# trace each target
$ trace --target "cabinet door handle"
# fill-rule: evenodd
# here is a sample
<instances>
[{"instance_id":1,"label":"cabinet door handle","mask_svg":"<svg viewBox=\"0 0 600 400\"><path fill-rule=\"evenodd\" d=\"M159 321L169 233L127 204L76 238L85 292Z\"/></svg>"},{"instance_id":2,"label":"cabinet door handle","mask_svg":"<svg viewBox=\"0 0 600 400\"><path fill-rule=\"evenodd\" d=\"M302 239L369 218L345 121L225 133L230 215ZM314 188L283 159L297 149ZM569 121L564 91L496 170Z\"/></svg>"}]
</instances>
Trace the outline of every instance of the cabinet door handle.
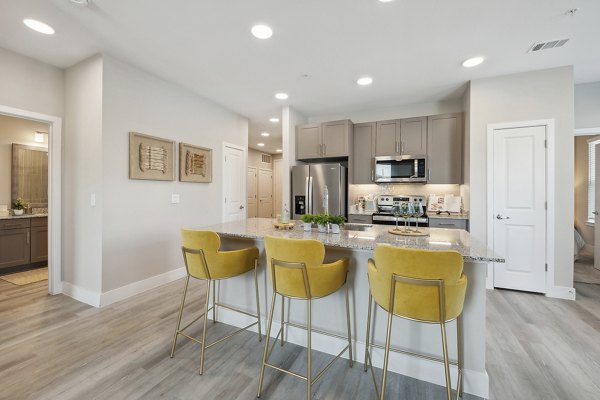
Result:
<instances>
[{"instance_id":1,"label":"cabinet door handle","mask_svg":"<svg viewBox=\"0 0 600 400\"><path fill-rule=\"evenodd\" d=\"M326 155L326 146L327 145L323 144L323 155Z\"/></svg>"},{"instance_id":2,"label":"cabinet door handle","mask_svg":"<svg viewBox=\"0 0 600 400\"><path fill-rule=\"evenodd\" d=\"M451 223L438 223L439 226L456 226L455 224Z\"/></svg>"},{"instance_id":3,"label":"cabinet door handle","mask_svg":"<svg viewBox=\"0 0 600 400\"><path fill-rule=\"evenodd\" d=\"M432 180L431 179L431 168L428 168L428 181Z\"/></svg>"},{"instance_id":4,"label":"cabinet door handle","mask_svg":"<svg viewBox=\"0 0 600 400\"><path fill-rule=\"evenodd\" d=\"M404 154L404 142L402 141L400 142L401 146L401 154Z\"/></svg>"},{"instance_id":5,"label":"cabinet door handle","mask_svg":"<svg viewBox=\"0 0 600 400\"><path fill-rule=\"evenodd\" d=\"M374 179L374 172L372 169L371 176L371 180L373 183Z\"/></svg>"},{"instance_id":6,"label":"cabinet door handle","mask_svg":"<svg viewBox=\"0 0 600 400\"><path fill-rule=\"evenodd\" d=\"M17 224L6 224L1 227L3 228L7 228L18 227L21 225Z\"/></svg>"},{"instance_id":7,"label":"cabinet door handle","mask_svg":"<svg viewBox=\"0 0 600 400\"><path fill-rule=\"evenodd\" d=\"M395 145L395 152L398 153L399 151L398 147L398 143L396 140Z\"/></svg>"},{"instance_id":8,"label":"cabinet door handle","mask_svg":"<svg viewBox=\"0 0 600 400\"><path fill-rule=\"evenodd\" d=\"M26 241L27 244L30 244L30 233L28 230L26 237L27 238Z\"/></svg>"}]
</instances>

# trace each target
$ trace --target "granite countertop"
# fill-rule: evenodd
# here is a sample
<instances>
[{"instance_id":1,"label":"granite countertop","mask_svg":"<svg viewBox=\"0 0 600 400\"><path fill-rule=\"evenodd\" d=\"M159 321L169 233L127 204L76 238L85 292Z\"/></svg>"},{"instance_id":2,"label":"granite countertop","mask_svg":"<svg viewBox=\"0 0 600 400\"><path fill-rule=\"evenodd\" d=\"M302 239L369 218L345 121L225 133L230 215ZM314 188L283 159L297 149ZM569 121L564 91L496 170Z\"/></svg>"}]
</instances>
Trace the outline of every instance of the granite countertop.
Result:
<instances>
[{"instance_id":1,"label":"granite countertop","mask_svg":"<svg viewBox=\"0 0 600 400\"><path fill-rule=\"evenodd\" d=\"M14 215L4 216L0 216L0 220L15 219L26 219L31 218L48 217L48 214L26 214L22 215L17 215L19 216Z\"/></svg>"},{"instance_id":2,"label":"granite countertop","mask_svg":"<svg viewBox=\"0 0 600 400\"><path fill-rule=\"evenodd\" d=\"M459 213L461 214L451 213L449 216L447 213L437 214L434 212L430 212L426 215L431 219L457 219L466 220L470 219L468 213Z\"/></svg>"},{"instance_id":3,"label":"granite countertop","mask_svg":"<svg viewBox=\"0 0 600 400\"><path fill-rule=\"evenodd\" d=\"M314 228L309 232L303 232L301 221L296 221L296 227L291 230L278 230L272 227L274 220L269 218L253 218L245 220L218 224L199 228L214 231L225 237L232 237L256 239L261 239L266 235L298 239L315 239L321 241L325 246L346 248L359 250L372 251L377 244L387 244L400 247L435 250L456 250L463 256L465 261L485 263L490 262L506 262L503 258L496 254L481 243L471 238L468 231L456 229L425 228L431 235L427 237L409 237L390 234L388 230L392 226L380 225L374 225L367 231L342 230L340 234L320 233Z\"/></svg>"}]
</instances>

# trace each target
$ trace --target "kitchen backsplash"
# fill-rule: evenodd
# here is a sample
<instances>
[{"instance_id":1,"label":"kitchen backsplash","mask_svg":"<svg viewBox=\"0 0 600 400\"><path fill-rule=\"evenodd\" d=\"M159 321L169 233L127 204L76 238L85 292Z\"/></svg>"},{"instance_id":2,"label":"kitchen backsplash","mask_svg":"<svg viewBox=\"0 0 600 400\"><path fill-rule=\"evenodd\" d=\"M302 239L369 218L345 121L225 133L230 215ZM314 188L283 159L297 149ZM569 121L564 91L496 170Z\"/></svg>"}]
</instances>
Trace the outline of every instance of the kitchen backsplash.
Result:
<instances>
[{"instance_id":1,"label":"kitchen backsplash","mask_svg":"<svg viewBox=\"0 0 600 400\"><path fill-rule=\"evenodd\" d=\"M409 184L368 184L364 185L349 185L349 204L356 204L358 197L370 194L379 195L383 194L404 195L415 195L428 196L431 194L441 195L452 194L456 196L460 196L460 185L454 184L431 184L427 185Z\"/></svg>"}]
</instances>

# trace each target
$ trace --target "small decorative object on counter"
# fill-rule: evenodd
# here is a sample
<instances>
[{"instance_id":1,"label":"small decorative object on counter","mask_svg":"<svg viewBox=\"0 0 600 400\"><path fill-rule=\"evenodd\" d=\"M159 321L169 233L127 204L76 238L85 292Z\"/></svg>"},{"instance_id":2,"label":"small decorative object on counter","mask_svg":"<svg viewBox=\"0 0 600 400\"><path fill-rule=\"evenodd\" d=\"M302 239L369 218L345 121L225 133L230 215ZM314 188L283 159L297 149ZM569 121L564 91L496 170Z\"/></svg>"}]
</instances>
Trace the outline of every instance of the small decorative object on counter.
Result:
<instances>
[{"instance_id":1,"label":"small decorative object on counter","mask_svg":"<svg viewBox=\"0 0 600 400\"><path fill-rule=\"evenodd\" d=\"M281 217L281 223L288 223L290 220L290 215L289 210L287 206L288 205L284 203L284 206L283 211Z\"/></svg>"},{"instance_id":2,"label":"small decorative object on counter","mask_svg":"<svg viewBox=\"0 0 600 400\"><path fill-rule=\"evenodd\" d=\"M22 198L18 198L12 203L13 213L15 215L23 215L25 206L23 202Z\"/></svg>"},{"instance_id":3,"label":"small decorative object on counter","mask_svg":"<svg viewBox=\"0 0 600 400\"><path fill-rule=\"evenodd\" d=\"M314 222L314 216L311 214L305 214L301 216L301 219L303 223L303 227L304 231L309 232L310 232L312 227L312 223Z\"/></svg>"},{"instance_id":4,"label":"small decorative object on counter","mask_svg":"<svg viewBox=\"0 0 600 400\"><path fill-rule=\"evenodd\" d=\"M316 223L318 227L318 231L322 233L326 233L327 231L327 225L329 221L329 215L327 214L317 214L315 215L314 216L314 222Z\"/></svg>"},{"instance_id":5,"label":"small decorative object on counter","mask_svg":"<svg viewBox=\"0 0 600 400\"><path fill-rule=\"evenodd\" d=\"M341 215L336 215L338 216L329 216L328 221L330 224L331 228L331 232L335 234L339 234L340 232L340 226L346 221L345 217Z\"/></svg>"}]
</instances>

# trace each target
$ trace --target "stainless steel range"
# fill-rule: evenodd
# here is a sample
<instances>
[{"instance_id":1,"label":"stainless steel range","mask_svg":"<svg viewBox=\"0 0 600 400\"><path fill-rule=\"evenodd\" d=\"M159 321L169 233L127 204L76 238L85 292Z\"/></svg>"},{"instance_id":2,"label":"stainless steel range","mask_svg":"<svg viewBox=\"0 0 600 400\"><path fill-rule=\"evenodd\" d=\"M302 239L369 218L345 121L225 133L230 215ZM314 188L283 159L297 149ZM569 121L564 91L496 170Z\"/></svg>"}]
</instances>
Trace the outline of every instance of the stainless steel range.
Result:
<instances>
[{"instance_id":1,"label":"stainless steel range","mask_svg":"<svg viewBox=\"0 0 600 400\"><path fill-rule=\"evenodd\" d=\"M408 225L413 226L418 222L419 226L428 227L428 218L426 214L426 200L425 196L388 195L380 195L377 199L378 212L373 214L373 224L390 225L395 225L396 219L392 212L393 206L399 206L405 203L411 202L412 203L417 202L421 204L424 214L418 218L408 218ZM404 225L404 219L400 217L399 220L399 224Z\"/></svg>"}]
</instances>

